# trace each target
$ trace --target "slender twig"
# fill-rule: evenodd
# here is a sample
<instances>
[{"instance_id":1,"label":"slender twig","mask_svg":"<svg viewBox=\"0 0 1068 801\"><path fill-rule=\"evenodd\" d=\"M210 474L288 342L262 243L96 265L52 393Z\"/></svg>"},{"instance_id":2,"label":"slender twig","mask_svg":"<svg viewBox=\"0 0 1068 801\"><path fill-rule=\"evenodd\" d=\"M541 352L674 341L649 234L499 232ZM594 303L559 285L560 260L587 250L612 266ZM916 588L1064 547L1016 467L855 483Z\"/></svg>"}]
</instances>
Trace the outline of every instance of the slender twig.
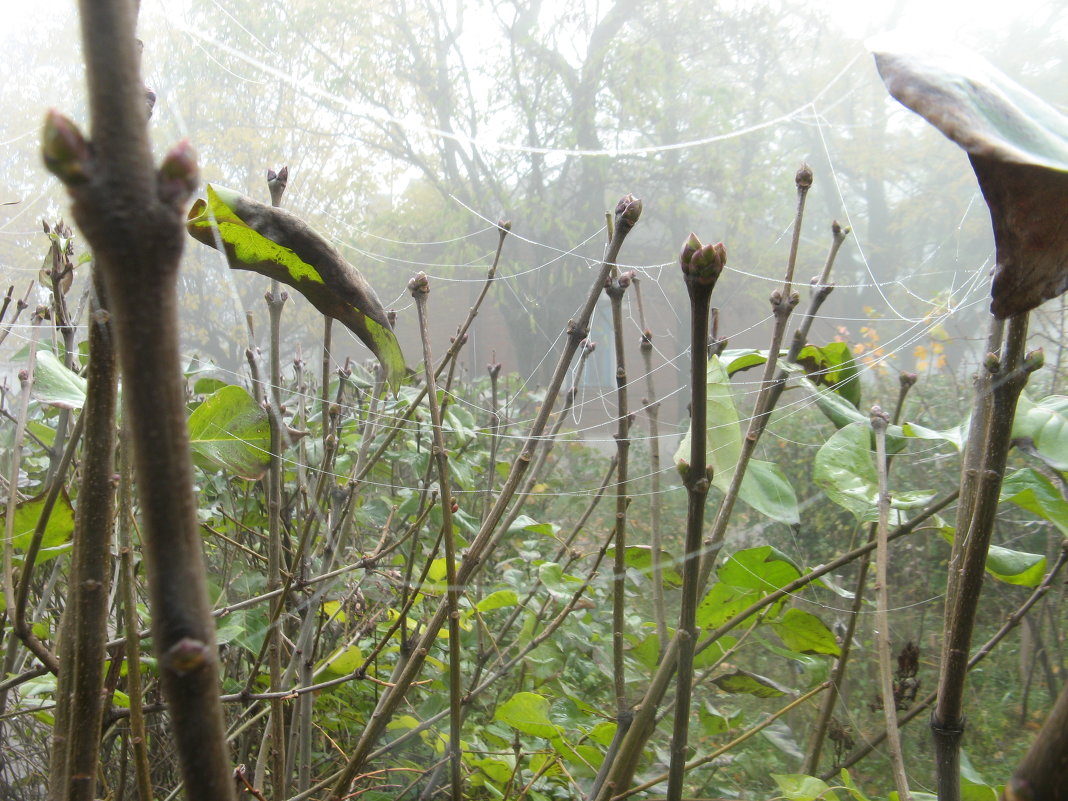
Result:
<instances>
[{"instance_id":1,"label":"slender twig","mask_svg":"<svg viewBox=\"0 0 1068 801\"><path fill-rule=\"evenodd\" d=\"M139 624L135 588L134 557L131 538L132 500L132 477L129 440L124 434L120 443L120 474L118 524L120 559L120 582L124 623L126 632L127 689L130 702L130 731L133 744L135 775L140 801L153 801L151 774L149 762L147 730L145 724L143 706L144 702L141 675L140 639L137 635Z\"/></svg>"},{"instance_id":2,"label":"slender twig","mask_svg":"<svg viewBox=\"0 0 1068 801\"><path fill-rule=\"evenodd\" d=\"M270 434L270 460L267 483L268 495L268 542L267 589L273 590L281 588L282 536L281 527L283 470L281 453L288 442L282 419L281 398L281 316L288 296L277 279L272 279L269 291L264 295L269 315L270 349L270 390L268 394ZM286 770L285 737L285 707L280 699L271 700L271 714L269 718L271 771L274 792L279 798L288 795L289 776ZM278 691L282 685L281 625L271 625L267 632L267 651L271 691ZM288 177L288 168L283 166L278 173L268 169L267 180L273 207L280 208ZM266 764L265 755L262 751L255 768L254 779L256 785L262 787ZM271 616L273 621L280 621L285 598L283 593L274 599Z\"/></svg>"},{"instance_id":3,"label":"slender twig","mask_svg":"<svg viewBox=\"0 0 1068 801\"><path fill-rule=\"evenodd\" d=\"M35 635L26 614L30 585L36 561L52 511L66 480L66 475L81 437L86 417L84 413L78 417L57 468L53 473L31 540L24 554L17 591L17 602L13 622L13 630L52 673L58 673L59 663L55 656Z\"/></svg>"},{"instance_id":4,"label":"slender twig","mask_svg":"<svg viewBox=\"0 0 1068 801\"><path fill-rule=\"evenodd\" d=\"M889 416L876 405L871 411L870 419L875 435L878 484L878 512L876 562L876 608L877 646L880 689L885 720L893 775L899 799L910 801L911 797L901 749L900 736L898 729L896 701L893 684L889 624L889 595L887 581L887 572L889 557L887 543L890 508L890 497L887 478L886 430L889 423Z\"/></svg>"},{"instance_id":5,"label":"slender twig","mask_svg":"<svg viewBox=\"0 0 1068 801\"><path fill-rule=\"evenodd\" d=\"M14 580L14 536L15 514L19 500L18 479L21 466L22 450L28 417L30 396L32 388L36 358L36 347L40 332L41 314L35 314L31 330L29 352L26 368L19 371L20 395L16 425L11 444L11 461L9 466L3 549L3 590L6 609L16 608L16 586ZM3 667L6 675L14 667L17 639L9 640ZM0 715L4 714L7 695L0 692Z\"/></svg>"},{"instance_id":6,"label":"slender twig","mask_svg":"<svg viewBox=\"0 0 1068 801\"><path fill-rule=\"evenodd\" d=\"M653 587L653 613L658 639L659 651L662 657L668 642L668 632L664 588L662 554L663 546L661 524L661 466L659 437L659 413L660 403L657 397L654 377L652 331L647 327L642 300L640 279L634 277L635 297L639 313L639 323L642 330L640 349L643 361L646 381L646 393L641 402L648 421L648 438L650 485L650 546L652 554L651 572Z\"/></svg>"},{"instance_id":7,"label":"slender twig","mask_svg":"<svg viewBox=\"0 0 1068 801\"><path fill-rule=\"evenodd\" d=\"M630 413L628 403L622 299L636 272L632 270L610 277L604 290L611 304L615 363L617 429L614 435L616 442L615 520L611 535L614 541L614 553L612 583L613 617L612 630L613 680L617 726L612 742L621 741L630 725L631 711L626 692L625 646L626 624L626 564L628 487ZM603 778L599 772L595 785Z\"/></svg>"},{"instance_id":8,"label":"slender twig","mask_svg":"<svg viewBox=\"0 0 1068 801\"><path fill-rule=\"evenodd\" d=\"M854 583L853 600L845 624L845 628L840 640L840 650L830 677L832 692L825 694L810 740L802 770L804 774L813 775L817 770L825 737L843 686L859 615L864 602L870 558L870 551L860 558ZM899 376L899 390L891 423L898 424L901 418L905 400L910 390L916 383L917 378L915 374L904 373ZM867 542L874 542L876 534L876 524L871 524L868 530ZM891 456L887 456L886 465L888 472L891 465Z\"/></svg>"},{"instance_id":9,"label":"slender twig","mask_svg":"<svg viewBox=\"0 0 1068 801\"><path fill-rule=\"evenodd\" d=\"M449 755L451 792L454 801L463 800L463 784L461 770L461 729L462 679L461 672L459 595L461 590L456 576L456 550L449 463L442 427L442 412L438 400L427 314L427 298L429 294L429 281L425 274L421 273L409 282L408 287L416 301L424 360L428 402L433 430L433 455L436 462L442 506L442 523L447 583L446 594L449 623L449 697L450 719Z\"/></svg>"},{"instance_id":10,"label":"slender twig","mask_svg":"<svg viewBox=\"0 0 1068 801\"><path fill-rule=\"evenodd\" d=\"M25 295L16 301L16 307L14 316L11 320L0 332L0 344L2 344L9 334L17 322L21 314L29 305L28 300L33 290L36 285L36 281L31 281L28 286ZM7 302L5 299L5 309ZM10 289L8 294L10 296Z\"/></svg>"}]
</instances>

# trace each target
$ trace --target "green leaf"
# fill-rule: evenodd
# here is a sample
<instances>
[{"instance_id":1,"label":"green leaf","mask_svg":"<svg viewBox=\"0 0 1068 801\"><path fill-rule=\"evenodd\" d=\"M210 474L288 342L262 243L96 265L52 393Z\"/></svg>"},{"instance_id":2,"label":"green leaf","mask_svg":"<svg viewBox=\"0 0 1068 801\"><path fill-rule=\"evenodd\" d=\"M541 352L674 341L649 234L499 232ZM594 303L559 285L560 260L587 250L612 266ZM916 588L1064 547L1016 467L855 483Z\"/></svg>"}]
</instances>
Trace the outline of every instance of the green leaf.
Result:
<instances>
[{"instance_id":1,"label":"green leaf","mask_svg":"<svg viewBox=\"0 0 1068 801\"><path fill-rule=\"evenodd\" d=\"M562 568L558 563L547 562L538 566L540 580L553 596L559 599L570 599L582 584L583 580L577 577L564 573Z\"/></svg>"},{"instance_id":2,"label":"green leaf","mask_svg":"<svg viewBox=\"0 0 1068 801\"><path fill-rule=\"evenodd\" d=\"M912 422L907 422L901 427L905 436L927 440L940 440L952 443L958 451L962 451L967 432L967 423L962 425L942 430L931 429Z\"/></svg>"},{"instance_id":3,"label":"green leaf","mask_svg":"<svg viewBox=\"0 0 1068 801\"><path fill-rule=\"evenodd\" d=\"M270 426L267 413L244 388L231 385L219 390L210 396L194 410L189 419L189 434L193 451L214 464L243 478L258 479L264 475L270 462Z\"/></svg>"},{"instance_id":4,"label":"green leaf","mask_svg":"<svg viewBox=\"0 0 1068 801\"><path fill-rule=\"evenodd\" d=\"M529 532L552 537L555 533L554 526L550 523L539 523L532 518L526 515L519 515L512 524L509 530L510 535L525 532Z\"/></svg>"},{"instance_id":5,"label":"green leaf","mask_svg":"<svg viewBox=\"0 0 1068 801\"><path fill-rule=\"evenodd\" d=\"M498 707L495 713L495 719L513 727L523 733L546 738L556 737L560 732L559 727L552 723L549 717L550 705L548 699L540 695L526 691L517 693Z\"/></svg>"},{"instance_id":6,"label":"green leaf","mask_svg":"<svg viewBox=\"0 0 1068 801\"><path fill-rule=\"evenodd\" d=\"M514 766L509 762L501 758L484 758L472 761L472 766L480 770L493 781L503 785L507 782L514 772Z\"/></svg>"},{"instance_id":7,"label":"green leaf","mask_svg":"<svg viewBox=\"0 0 1068 801\"><path fill-rule=\"evenodd\" d=\"M350 675L365 662L361 650L357 645L337 649L319 664L316 668L316 673L324 670L332 674L341 675Z\"/></svg>"},{"instance_id":8,"label":"green leaf","mask_svg":"<svg viewBox=\"0 0 1068 801\"><path fill-rule=\"evenodd\" d=\"M1011 550L1000 546L990 544L985 565L986 571L999 580L1012 585L1034 587L1040 584L1048 564L1044 555ZM952 543L954 539L954 529L946 525L941 531L947 542Z\"/></svg>"},{"instance_id":9,"label":"green leaf","mask_svg":"<svg viewBox=\"0 0 1068 801\"><path fill-rule=\"evenodd\" d=\"M1068 289L1068 226L1064 226L1064 209L1068 207L1068 118L973 53L962 49L920 47L900 35L880 37L873 48L877 67L891 95L925 119L967 152L989 209L996 245L996 266L992 289L991 311L1000 319L1027 311Z\"/></svg>"},{"instance_id":10,"label":"green leaf","mask_svg":"<svg viewBox=\"0 0 1068 801\"><path fill-rule=\"evenodd\" d=\"M726 367L728 375L732 376L738 372L762 365L767 361L767 352L754 349L726 349L720 354L719 358Z\"/></svg>"},{"instance_id":11,"label":"green leaf","mask_svg":"<svg viewBox=\"0 0 1068 801\"><path fill-rule=\"evenodd\" d=\"M653 555L650 546L642 545L627 545L625 549L624 560L627 567L637 571L647 578L651 577L653 573ZM668 553L661 551L661 567L665 587L677 587L682 585L682 578L672 566L673 562L672 557ZM615 547L606 549L606 559L613 560L615 555Z\"/></svg>"},{"instance_id":12,"label":"green leaf","mask_svg":"<svg viewBox=\"0 0 1068 801\"><path fill-rule=\"evenodd\" d=\"M71 409L80 409L85 404L86 380L69 369L49 350L41 348L37 351L33 383L33 394L40 402L60 408Z\"/></svg>"},{"instance_id":13,"label":"green leaf","mask_svg":"<svg viewBox=\"0 0 1068 801\"><path fill-rule=\"evenodd\" d=\"M770 519L794 526L800 522L799 512L796 494L785 474L777 464L751 458L739 489L739 498Z\"/></svg>"},{"instance_id":14,"label":"green leaf","mask_svg":"<svg viewBox=\"0 0 1068 801\"><path fill-rule=\"evenodd\" d=\"M381 363L387 383L395 393L405 372L404 358L385 311L373 289L356 268L349 264L328 241L294 215L282 209L264 205L231 190L208 184L206 200L197 200L188 214L187 228L191 236L204 244L224 250L231 268L254 271L286 284L301 292L321 313L338 320L360 338Z\"/></svg>"},{"instance_id":15,"label":"green leaf","mask_svg":"<svg viewBox=\"0 0 1068 801\"><path fill-rule=\"evenodd\" d=\"M196 380L194 384L193 391L193 395L209 395L226 386L225 382L219 379L211 377L203 377Z\"/></svg>"},{"instance_id":16,"label":"green leaf","mask_svg":"<svg viewBox=\"0 0 1068 801\"><path fill-rule=\"evenodd\" d=\"M878 483L871 445L871 431L869 423L850 423L832 435L816 454L813 472L813 481L823 489L831 500L850 511L861 522L875 522L878 518ZM902 510L923 507L934 497L935 492L896 492L891 495L892 510ZM900 515L891 515L891 524L901 521Z\"/></svg>"},{"instance_id":17,"label":"green leaf","mask_svg":"<svg viewBox=\"0 0 1068 801\"><path fill-rule=\"evenodd\" d=\"M714 737L728 732L741 724L745 716L740 710L726 714L706 701L698 711L702 732L709 737Z\"/></svg>"},{"instance_id":18,"label":"green leaf","mask_svg":"<svg viewBox=\"0 0 1068 801\"><path fill-rule=\"evenodd\" d=\"M791 728L783 720L777 720L769 726L760 729L760 735L770 742L774 747L793 759L804 759L804 754Z\"/></svg>"},{"instance_id":19,"label":"green leaf","mask_svg":"<svg viewBox=\"0 0 1068 801\"><path fill-rule=\"evenodd\" d=\"M706 647L696 652L694 656L693 664L694 668L700 670L714 665L723 659L727 651L734 647L737 643L737 638L729 636L722 636Z\"/></svg>"},{"instance_id":20,"label":"green leaf","mask_svg":"<svg viewBox=\"0 0 1068 801\"><path fill-rule=\"evenodd\" d=\"M784 797L790 801L817 801L817 799L828 799L832 801L838 801L838 796L827 783L818 778L801 774L787 774L781 775L771 774Z\"/></svg>"},{"instance_id":21,"label":"green leaf","mask_svg":"<svg viewBox=\"0 0 1068 801\"><path fill-rule=\"evenodd\" d=\"M69 547L69 542L75 527L74 509L64 490L57 498L44 529L39 551L36 560L37 564L53 559ZM13 533L12 544L16 550L24 553L30 545L45 503L45 492L36 497L19 502L16 506L13 523ZM0 530L6 530L6 504L5 513L0 516Z\"/></svg>"},{"instance_id":22,"label":"green leaf","mask_svg":"<svg viewBox=\"0 0 1068 801\"><path fill-rule=\"evenodd\" d=\"M748 671L736 670L731 673L721 675L712 679L713 683L725 692L736 694L747 694L762 698L779 697L790 694L797 694L795 691L768 678Z\"/></svg>"},{"instance_id":23,"label":"green leaf","mask_svg":"<svg viewBox=\"0 0 1068 801\"><path fill-rule=\"evenodd\" d=\"M719 626L740 613L767 594L751 589L744 589L733 587L721 581L713 584L699 604L696 613L696 625L703 629L711 629Z\"/></svg>"},{"instance_id":24,"label":"green leaf","mask_svg":"<svg viewBox=\"0 0 1068 801\"><path fill-rule=\"evenodd\" d=\"M1068 396L1056 395L1048 396L1035 403L1025 395L1021 395L1018 402L1012 430L1013 438L1027 437L1031 439L1041 458L1054 469L1061 471L1068 470Z\"/></svg>"},{"instance_id":25,"label":"green leaf","mask_svg":"<svg viewBox=\"0 0 1068 801\"><path fill-rule=\"evenodd\" d=\"M824 654L837 655L841 652L833 634L821 620L813 614L794 608L787 610L780 621L770 625L788 649L804 654Z\"/></svg>"},{"instance_id":26,"label":"green leaf","mask_svg":"<svg viewBox=\"0 0 1068 801\"><path fill-rule=\"evenodd\" d=\"M797 361L814 384L826 387L838 394L856 408L860 408L861 390L857 366L847 342L832 342L825 346L819 347L809 344L800 350Z\"/></svg>"},{"instance_id":27,"label":"green leaf","mask_svg":"<svg viewBox=\"0 0 1068 801\"><path fill-rule=\"evenodd\" d=\"M725 493L731 484L741 450L742 434L727 371L722 360L714 356L709 359L706 375L707 428L705 465L713 470L712 484ZM739 490L739 497L757 511L771 519L789 524L799 523L796 495L786 476L776 465L752 459ZM676 467L688 466L691 455L691 434L689 427L674 456Z\"/></svg>"},{"instance_id":28,"label":"green leaf","mask_svg":"<svg viewBox=\"0 0 1068 801\"><path fill-rule=\"evenodd\" d=\"M506 607L515 606L518 602L518 596L513 590L500 590L490 594L484 598L476 605L476 609L480 612L485 612Z\"/></svg>"},{"instance_id":29,"label":"green leaf","mask_svg":"<svg viewBox=\"0 0 1068 801\"><path fill-rule=\"evenodd\" d=\"M856 408L847 400L833 391L817 387L809 379L800 379L799 385L808 391L822 413L839 429L854 423L859 423L870 428L870 417ZM890 454L899 452L907 445L901 426L891 424L887 430L887 449Z\"/></svg>"},{"instance_id":30,"label":"green leaf","mask_svg":"<svg viewBox=\"0 0 1068 801\"><path fill-rule=\"evenodd\" d=\"M1048 478L1032 468L1023 468L1012 473L1003 480L1001 491L1000 502L1009 501L1034 514L1053 523L1064 536L1068 536L1068 504Z\"/></svg>"},{"instance_id":31,"label":"green leaf","mask_svg":"<svg viewBox=\"0 0 1068 801\"><path fill-rule=\"evenodd\" d=\"M847 769L841 768L840 779L842 784L848 791L855 801L871 801L859 788L849 773Z\"/></svg>"},{"instance_id":32,"label":"green leaf","mask_svg":"<svg viewBox=\"0 0 1068 801\"><path fill-rule=\"evenodd\" d=\"M721 582L732 587L759 591L761 595L765 595L786 585L800 576L800 571L785 554L771 546L759 546L734 552L717 570L717 576Z\"/></svg>"},{"instance_id":33,"label":"green leaf","mask_svg":"<svg viewBox=\"0 0 1068 801\"><path fill-rule=\"evenodd\" d=\"M1044 575L1047 563L1044 555L1012 550L994 545L990 545L986 562L986 570L994 577L1008 584L1027 587L1035 587L1040 584Z\"/></svg>"},{"instance_id":34,"label":"green leaf","mask_svg":"<svg viewBox=\"0 0 1068 801\"><path fill-rule=\"evenodd\" d=\"M713 356L708 359L706 374L706 414L707 446L704 464L713 467L713 484L723 490L729 484L729 476L736 466L741 449L742 436L739 425L739 419L731 391L727 373L718 357ZM691 456L691 432L689 426L674 456L675 467L688 466Z\"/></svg>"}]
</instances>

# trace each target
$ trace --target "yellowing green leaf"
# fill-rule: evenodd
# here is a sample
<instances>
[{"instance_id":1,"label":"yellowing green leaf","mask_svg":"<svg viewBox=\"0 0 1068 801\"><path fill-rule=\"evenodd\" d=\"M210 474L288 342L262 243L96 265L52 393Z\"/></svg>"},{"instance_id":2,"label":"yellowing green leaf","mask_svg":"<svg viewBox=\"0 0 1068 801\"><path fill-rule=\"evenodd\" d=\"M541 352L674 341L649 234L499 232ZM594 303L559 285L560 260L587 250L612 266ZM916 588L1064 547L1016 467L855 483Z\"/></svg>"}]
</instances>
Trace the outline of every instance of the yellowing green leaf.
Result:
<instances>
[{"instance_id":1,"label":"yellowing green leaf","mask_svg":"<svg viewBox=\"0 0 1068 801\"><path fill-rule=\"evenodd\" d=\"M264 205L231 190L208 184L206 200L198 200L189 212L187 228L191 236L204 244L224 250L231 268L254 271L287 284L303 294L320 312L339 321L359 337L381 363L387 383L395 393L404 374L404 358L383 307L373 289L356 268L349 264L328 241L294 215L282 209Z\"/></svg>"}]
</instances>

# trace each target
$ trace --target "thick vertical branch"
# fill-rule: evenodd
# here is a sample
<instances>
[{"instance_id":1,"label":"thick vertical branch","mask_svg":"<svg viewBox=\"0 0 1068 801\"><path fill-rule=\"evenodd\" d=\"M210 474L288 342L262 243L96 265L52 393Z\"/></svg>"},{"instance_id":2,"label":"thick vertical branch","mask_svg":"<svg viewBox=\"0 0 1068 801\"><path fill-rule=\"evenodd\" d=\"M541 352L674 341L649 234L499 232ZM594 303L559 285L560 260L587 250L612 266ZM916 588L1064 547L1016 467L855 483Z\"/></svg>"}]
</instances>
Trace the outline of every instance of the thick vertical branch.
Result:
<instances>
[{"instance_id":1,"label":"thick vertical branch","mask_svg":"<svg viewBox=\"0 0 1068 801\"><path fill-rule=\"evenodd\" d=\"M706 467L707 381L709 311L711 295L727 258L722 244L703 246L692 233L683 249L680 260L690 301L691 321L690 365L691 407L689 464L684 467L683 479L688 500L681 606L677 636L678 648L678 672L676 682L676 702L667 794L668 801L679 801L682 796L685 771L695 648L701 540L703 531L705 502L712 477L710 469Z\"/></svg>"},{"instance_id":2,"label":"thick vertical branch","mask_svg":"<svg viewBox=\"0 0 1068 801\"><path fill-rule=\"evenodd\" d=\"M135 5L127 0L82 0L81 15L94 147L90 148L73 124L53 112L46 121L44 161L72 192L74 216L92 248L109 297L128 410L143 518L144 560L150 593L153 639L157 651L161 686L167 702L187 795L202 801L230 800L234 795L223 731L217 658L198 528L178 342L177 277L184 236L184 208L196 182L195 156L186 142L170 151L158 173L154 167L146 129L147 113L134 32Z\"/></svg>"},{"instance_id":3,"label":"thick vertical branch","mask_svg":"<svg viewBox=\"0 0 1068 801\"><path fill-rule=\"evenodd\" d=\"M969 438L962 481L961 504L970 503L971 509L958 515L958 523L965 520L966 528L957 527L954 548L960 555L951 562L951 570L957 569L956 575L951 575L947 603L947 624L937 703L930 722L934 737L939 801L960 801L959 749L964 727L963 696L969 647L985 571L985 563L992 533L1007 456L1011 445L1011 432L1017 401L1030 373L1041 364L1041 353L1025 358L1027 317L1025 313L1009 319L1005 343L999 353L988 353L983 366L985 373L977 383L976 417L986 405L984 392L990 393L989 417L981 440ZM992 332L1001 327L994 321Z\"/></svg>"}]
</instances>

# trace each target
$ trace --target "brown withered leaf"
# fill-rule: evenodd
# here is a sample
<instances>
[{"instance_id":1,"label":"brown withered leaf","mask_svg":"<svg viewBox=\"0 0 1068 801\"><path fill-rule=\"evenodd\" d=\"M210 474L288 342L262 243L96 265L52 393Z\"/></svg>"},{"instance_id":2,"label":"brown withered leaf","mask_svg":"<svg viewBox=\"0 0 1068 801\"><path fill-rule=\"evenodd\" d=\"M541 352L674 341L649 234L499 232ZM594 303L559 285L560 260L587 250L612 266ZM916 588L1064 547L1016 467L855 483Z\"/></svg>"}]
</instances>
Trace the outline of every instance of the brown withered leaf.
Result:
<instances>
[{"instance_id":1,"label":"brown withered leaf","mask_svg":"<svg viewBox=\"0 0 1068 801\"><path fill-rule=\"evenodd\" d=\"M991 311L1000 319L1028 311L1068 289L1068 118L973 53L960 50L922 50L891 35L869 43L879 72L891 95L926 120L967 152L991 214L997 258L993 283Z\"/></svg>"}]
</instances>

